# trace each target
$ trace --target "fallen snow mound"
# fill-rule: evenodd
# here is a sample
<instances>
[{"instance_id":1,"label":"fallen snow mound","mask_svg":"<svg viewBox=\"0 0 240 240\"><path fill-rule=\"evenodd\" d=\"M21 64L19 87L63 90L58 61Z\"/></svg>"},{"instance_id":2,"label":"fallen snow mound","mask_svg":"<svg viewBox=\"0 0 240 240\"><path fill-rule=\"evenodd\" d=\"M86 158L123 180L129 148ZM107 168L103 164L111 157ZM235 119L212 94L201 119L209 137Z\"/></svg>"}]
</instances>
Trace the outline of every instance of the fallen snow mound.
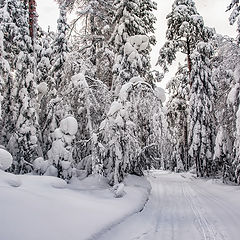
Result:
<instances>
[{"instance_id":1,"label":"fallen snow mound","mask_svg":"<svg viewBox=\"0 0 240 240\"><path fill-rule=\"evenodd\" d=\"M0 171L0 187L2 186L6 186L17 187L21 186L22 183L19 177L13 174L5 172L1 170Z\"/></svg>"},{"instance_id":2,"label":"fallen snow mound","mask_svg":"<svg viewBox=\"0 0 240 240\"><path fill-rule=\"evenodd\" d=\"M78 125L77 120L73 117L68 117L64 119L60 122L60 127L61 131L65 134L75 135L77 133L78 129Z\"/></svg>"},{"instance_id":3,"label":"fallen snow mound","mask_svg":"<svg viewBox=\"0 0 240 240\"><path fill-rule=\"evenodd\" d=\"M6 170L12 165L13 159L11 154L7 151L3 149L0 149L0 169L5 171Z\"/></svg>"}]
</instances>

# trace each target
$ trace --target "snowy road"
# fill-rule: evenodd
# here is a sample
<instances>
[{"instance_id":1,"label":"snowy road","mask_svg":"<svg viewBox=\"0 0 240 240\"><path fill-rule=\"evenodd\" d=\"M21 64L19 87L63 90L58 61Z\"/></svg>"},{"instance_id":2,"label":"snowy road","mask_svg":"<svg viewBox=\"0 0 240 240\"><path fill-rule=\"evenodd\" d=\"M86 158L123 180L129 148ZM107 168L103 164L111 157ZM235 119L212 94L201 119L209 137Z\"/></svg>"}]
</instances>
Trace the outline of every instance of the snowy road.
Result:
<instances>
[{"instance_id":1,"label":"snowy road","mask_svg":"<svg viewBox=\"0 0 240 240\"><path fill-rule=\"evenodd\" d=\"M157 171L152 173L149 177L152 187L151 195L148 203L143 211L130 217L101 236L100 240L178 240L239 240L240 232L240 192L239 187L233 187L210 183L202 180L194 180L183 175Z\"/></svg>"}]
</instances>

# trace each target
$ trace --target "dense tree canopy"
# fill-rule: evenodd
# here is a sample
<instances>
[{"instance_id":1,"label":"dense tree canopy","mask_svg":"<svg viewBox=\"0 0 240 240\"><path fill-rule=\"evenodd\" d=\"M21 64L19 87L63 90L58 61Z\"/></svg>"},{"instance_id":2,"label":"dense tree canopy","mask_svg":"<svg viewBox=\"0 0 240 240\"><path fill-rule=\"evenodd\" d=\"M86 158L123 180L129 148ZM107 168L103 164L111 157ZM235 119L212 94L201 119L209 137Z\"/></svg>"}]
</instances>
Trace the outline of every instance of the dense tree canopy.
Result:
<instances>
[{"instance_id":1,"label":"dense tree canopy","mask_svg":"<svg viewBox=\"0 0 240 240\"><path fill-rule=\"evenodd\" d=\"M217 34L215 30L207 27L193 0L174 0L171 11L167 16L167 25L166 42L160 50L158 62L164 73L177 58L178 53L184 54L186 58L181 62L175 75L168 83L168 100L166 104L164 90L158 86L150 61L151 51L159 37L155 35L156 21L157 4L151 0L73 0L69 1L58 0L59 14L56 33L43 31L37 23L36 0L0 0L0 144L12 154L14 160L10 171L17 173L27 173L56 176L68 180L75 176L81 178L90 174L100 174L108 178L110 184L120 184L128 174L143 175L144 170L161 167L177 171L195 169L198 176L218 176L222 174L224 180L240 182L240 110L239 79L240 75L239 38L235 39ZM239 33L239 0L232 0L227 8L231 12L230 24L237 23L237 29ZM69 13L74 19L69 21Z\"/></svg>"}]
</instances>

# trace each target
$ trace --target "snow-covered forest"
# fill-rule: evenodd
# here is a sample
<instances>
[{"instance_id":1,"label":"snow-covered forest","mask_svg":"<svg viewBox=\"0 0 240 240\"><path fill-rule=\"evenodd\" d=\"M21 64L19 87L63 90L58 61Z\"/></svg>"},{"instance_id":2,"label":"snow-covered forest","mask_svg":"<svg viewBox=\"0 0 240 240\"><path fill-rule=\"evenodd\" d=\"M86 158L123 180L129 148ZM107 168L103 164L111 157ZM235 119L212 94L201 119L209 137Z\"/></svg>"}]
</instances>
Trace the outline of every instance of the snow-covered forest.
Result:
<instances>
[{"instance_id":1,"label":"snow-covered forest","mask_svg":"<svg viewBox=\"0 0 240 240\"><path fill-rule=\"evenodd\" d=\"M82 220L77 220L78 213L74 207L60 213L60 218L73 219L74 224L68 227L73 237L67 238L60 230L57 235L39 232L39 238L24 231L21 239L72 239L117 239L115 231L105 236L103 232L127 217L143 209L148 199L151 204L146 209L158 208L158 201L166 202L172 208L165 198L158 197L151 201L151 194L159 194L158 186L166 187L170 181L176 194L183 194L189 202L204 234L205 239L228 239L227 233L221 233L203 217L204 212L200 212L193 193L197 188L195 184L192 190L185 186L187 182L196 181L200 189L210 178L225 184L213 186L216 195L226 190L235 196L234 187L240 185L240 0L230 0L226 10L229 14L229 24L234 25L238 34L236 39L219 34L215 29L207 26L199 13L193 0L173 0L172 8L167 17L166 43L159 49L158 68L151 66L151 52L159 37L155 33L156 28L162 29L160 24L156 25L156 14L161 5L161 1L143 0L58 0L59 10L59 17L57 21L57 31L44 31L38 23L37 0L0 0L0 240L17 240L19 231L9 234L7 224L11 222L14 214L21 218L27 208L34 209L35 193L41 195L53 199L56 204L52 210L46 203L40 205L44 212L53 211L57 212L65 202L70 202L81 210ZM159 230L159 235L144 234L137 236L127 233L121 240L136 239L151 239L164 235L163 240L172 239L165 228L165 234ZM174 77L168 80L167 89L158 87L171 65L177 63L178 67ZM104 215L105 210L109 213L104 221L95 219L93 230L83 220L95 218L97 214ZM8 200L14 204L13 198L27 202L23 207L7 210ZM34 192L33 196L24 197L22 191L10 194L12 188ZM80 237L74 234L79 227L78 222L85 229ZM96 209L89 216L85 209L89 207ZM233 235L229 239L233 240L238 234L232 230ZM196 239L191 236L185 235L185 240ZM101 202L103 198L110 199L108 203ZM38 218L36 224L41 224L42 218ZM184 61L179 62L179 53ZM148 214L142 218L148 221ZM164 194L174 194L168 190ZM222 203L227 198L226 191ZM163 213L168 221L167 212ZM239 207L234 201L233 206ZM176 210L176 214L182 215Z\"/></svg>"}]
</instances>

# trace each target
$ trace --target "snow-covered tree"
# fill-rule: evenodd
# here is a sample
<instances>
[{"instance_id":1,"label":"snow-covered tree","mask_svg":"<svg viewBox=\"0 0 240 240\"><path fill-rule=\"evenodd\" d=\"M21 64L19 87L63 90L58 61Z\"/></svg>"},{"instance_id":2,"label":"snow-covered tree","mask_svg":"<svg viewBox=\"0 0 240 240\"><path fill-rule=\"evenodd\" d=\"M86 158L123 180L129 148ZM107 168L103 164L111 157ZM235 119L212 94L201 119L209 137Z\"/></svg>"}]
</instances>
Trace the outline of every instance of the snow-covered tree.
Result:
<instances>
[{"instance_id":1,"label":"snow-covered tree","mask_svg":"<svg viewBox=\"0 0 240 240\"><path fill-rule=\"evenodd\" d=\"M231 4L228 6L227 11L232 10L231 14L229 18L229 21L232 26L236 21L237 23L237 28L238 36L237 40L239 45L240 43L240 5L239 0L231 0Z\"/></svg>"},{"instance_id":2,"label":"snow-covered tree","mask_svg":"<svg viewBox=\"0 0 240 240\"><path fill-rule=\"evenodd\" d=\"M33 53L33 47L29 31L28 9L26 9L23 2L19 0L15 1L7 0L9 1L4 1L3 6L4 15L2 25L4 36L4 48L9 60L9 64L11 68L11 72L15 71L13 76L7 79L5 94L4 125L2 130L5 143L7 143L7 147L14 157L14 171L23 173L31 170L31 164L32 158L37 156L40 150L38 147L38 126L36 108L36 100L37 96L36 85L33 73L35 61Z\"/></svg>"},{"instance_id":3,"label":"snow-covered tree","mask_svg":"<svg viewBox=\"0 0 240 240\"><path fill-rule=\"evenodd\" d=\"M101 123L99 141L103 144L105 151L101 152L100 156L104 165L104 173L109 179L111 183L116 184L122 181L125 176L130 173L139 175L143 175L143 170L152 166L153 164L153 160L160 159L160 155L162 131L162 121L161 101L159 91L155 92L149 84L139 77L134 77L127 83L122 86L117 100L113 102L105 120ZM144 100L149 98L149 101Z\"/></svg>"},{"instance_id":4,"label":"snow-covered tree","mask_svg":"<svg viewBox=\"0 0 240 240\"><path fill-rule=\"evenodd\" d=\"M190 123L189 136L189 142L190 146L189 153L196 166L197 176L207 176L211 173L213 165L212 159L213 157L213 149L214 130L213 101L215 93L215 87L212 81L212 71L211 60L213 52L213 48L211 44L202 42L200 42L194 52L191 56L193 64L190 78L192 86L190 92L190 110L189 119Z\"/></svg>"},{"instance_id":5,"label":"snow-covered tree","mask_svg":"<svg viewBox=\"0 0 240 240\"><path fill-rule=\"evenodd\" d=\"M151 71L151 64L150 54L152 50L151 45L155 45L156 43L156 38L154 34L155 30L155 25L157 21L157 19L153 12L153 11L157 10L157 4L155 1L149 0L141 0L140 3L140 17L142 21L142 26L146 35L149 37L149 41L150 43L148 47L142 53L142 60L143 66L144 78L151 84L157 80Z\"/></svg>"},{"instance_id":6,"label":"snow-covered tree","mask_svg":"<svg viewBox=\"0 0 240 240\"><path fill-rule=\"evenodd\" d=\"M182 169L188 170L190 166L188 155L188 104L190 88L189 81L189 74L187 66L182 66L180 65L178 70L174 78L168 83L167 88L169 90L170 98L167 104L167 117L169 130L172 135L172 138L174 142L174 154L172 155L171 166L172 169L176 168L179 170L184 170Z\"/></svg>"},{"instance_id":7,"label":"snow-covered tree","mask_svg":"<svg viewBox=\"0 0 240 240\"><path fill-rule=\"evenodd\" d=\"M6 83L8 78L11 77L10 66L6 58L6 54L4 50L4 36L1 27L0 28L0 115L1 129L2 127L2 103L4 99L4 98L6 87L5 83ZM1 11L0 14L2 14ZM1 16L0 19L2 18Z\"/></svg>"},{"instance_id":8,"label":"snow-covered tree","mask_svg":"<svg viewBox=\"0 0 240 240\"><path fill-rule=\"evenodd\" d=\"M50 79L49 73L51 69L51 61L53 53L52 46L55 37L52 32L46 32L42 30L40 26L38 26L36 31L35 42L35 51L37 64L36 69L36 79L38 84L39 84L43 82L49 83L48 82Z\"/></svg>"},{"instance_id":9,"label":"snow-covered tree","mask_svg":"<svg viewBox=\"0 0 240 240\"><path fill-rule=\"evenodd\" d=\"M234 181L234 170L232 164L236 153L234 145L236 128L236 114L238 102L237 97L238 88L235 82L234 77L234 72L236 68L239 63L239 56L240 50L238 46L233 39L227 37L218 35L215 40L216 44L216 48L213 60L213 73L212 77L216 87L216 99L214 103L214 114L216 117L215 127L217 136L216 136L214 153L215 171L216 173L221 171L223 175L224 181L229 180Z\"/></svg>"},{"instance_id":10,"label":"snow-covered tree","mask_svg":"<svg viewBox=\"0 0 240 240\"><path fill-rule=\"evenodd\" d=\"M80 73L75 75L71 78L71 82L66 92L66 96L64 100L71 110L79 123L80 123L78 132L76 135L76 147L74 151L74 158L76 161L80 170L82 169L86 170L88 174L96 173L100 173L102 164L99 160L97 153L98 149L101 148L101 145L98 141L97 136L100 124L106 115L106 111L108 110L111 98L108 87L101 82L94 79L90 79L86 76Z\"/></svg>"},{"instance_id":11,"label":"snow-covered tree","mask_svg":"<svg viewBox=\"0 0 240 240\"><path fill-rule=\"evenodd\" d=\"M78 125L77 121L74 117L70 116L67 116L67 117L61 120L59 127L53 132L52 136L54 140L52 143L52 148L48 151L47 155L48 159L48 169L46 170L46 174L54 175L58 177L60 177L64 179L70 179L73 175L74 173L73 168L75 167L74 164L72 155L74 142L75 140L75 136L78 130Z\"/></svg>"},{"instance_id":12,"label":"snow-covered tree","mask_svg":"<svg viewBox=\"0 0 240 240\"><path fill-rule=\"evenodd\" d=\"M151 7L148 10L149 15L146 16L150 23L150 26L145 24L146 19L141 17L141 12L148 11L143 9L147 6L145 2L133 0L129 1L120 0L116 0L115 3L116 9L114 21L116 25L112 35L111 40L113 47L115 51L115 59L113 69L113 80L112 89L116 97L121 87L121 86L129 81L133 77L138 76L142 77L146 79L146 81L151 82L152 80L149 76L150 65L149 64L149 55L150 43L148 35L153 33L153 27L152 23L156 20L152 18L150 14L153 9L155 5L151 2L149 3Z\"/></svg>"},{"instance_id":13,"label":"snow-covered tree","mask_svg":"<svg viewBox=\"0 0 240 240\"><path fill-rule=\"evenodd\" d=\"M52 52L53 52L52 47L52 43L54 39L54 34L50 32L46 33L39 26L36 31L35 42L35 49L36 65L35 76L37 84L38 96L38 105L37 109L39 117L39 125L41 132L40 142L43 152L44 157L51 146L50 133L52 130L53 132L56 126L55 124L50 131L49 125L52 121L52 118L54 109L54 105L51 101L56 95L56 91L53 87L53 80L50 72L52 65L51 66Z\"/></svg>"},{"instance_id":14,"label":"snow-covered tree","mask_svg":"<svg viewBox=\"0 0 240 240\"><path fill-rule=\"evenodd\" d=\"M231 88L228 88L227 95L227 109L230 114L225 121L224 129L227 134L227 139L231 139L229 140L230 145L226 145L226 149L231 152L227 156L228 158L227 165L229 168L228 174L230 174L230 180L232 180L231 177L232 171L234 171L235 179L236 182L240 183L240 159L239 146L240 138L239 129L240 129L239 125L240 113L239 108L240 110L240 87L239 83L240 79L240 70L239 53L240 55L239 48L234 44L232 44L230 49L229 47L226 56L232 55L232 59L228 62L229 72L229 78L233 80L231 82ZM234 159L234 161L231 160Z\"/></svg>"},{"instance_id":15,"label":"snow-covered tree","mask_svg":"<svg viewBox=\"0 0 240 240\"><path fill-rule=\"evenodd\" d=\"M143 35L136 35L128 38L128 40L122 48L120 52L120 54L116 53L115 64L113 67L114 79L112 89L114 92L114 96L117 96L122 86L126 83L132 78L135 77L143 77L142 67L143 69L142 55L141 53L147 48L149 43L149 39L147 36Z\"/></svg>"},{"instance_id":16,"label":"snow-covered tree","mask_svg":"<svg viewBox=\"0 0 240 240\"><path fill-rule=\"evenodd\" d=\"M1 69L0 67L1 75L1 93L2 97L1 102L2 121L1 136L1 144L5 146L7 145L14 127L14 123L9 119L9 114L11 107L13 108L11 100L11 90L14 83L13 78L11 72L13 72L14 60L14 56L18 54L18 50L16 44L13 39L17 38L19 33L19 29L14 21L16 17L17 11L16 9L18 6L20 4L12 1L3 1L0 5L0 17L1 39ZM8 60L9 69L4 68L6 57ZM16 122L16 117L14 119Z\"/></svg>"},{"instance_id":17,"label":"snow-covered tree","mask_svg":"<svg viewBox=\"0 0 240 240\"><path fill-rule=\"evenodd\" d=\"M66 7L64 3L59 5L60 15L57 23L57 32L53 40L51 35L44 34L40 43L38 39L37 42L40 46L39 59L37 67L38 85L40 110L40 119L42 131L42 135L43 153L45 157L48 150L49 150L52 144L52 140L51 135L55 129L59 126L60 122L67 113L63 107L63 96L68 86L70 77L68 66L69 50L67 38L66 34L68 28L66 16Z\"/></svg>"},{"instance_id":18,"label":"snow-covered tree","mask_svg":"<svg viewBox=\"0 0 240 240\"><path fill-rule=\"evenodd\" d=\"M195 4L193 0L175 0L172 6L172 11L167 16L167 22L168 26L166 35L167 41L161 49L159 55L158 64L163 67L164 71L168 71L168 64L172 64L176 58L176 54L180 52L187 56L187 60L189 71L191 71L191 65L192 65L190 56L195 48L198 42L202 41L206 42L214 35L214 30L204 26L204 22L197 10Z\"/></svg>"},{"instance_id":19,"label":"snow-covered tree","mask_svg":"<svg viewBox=\"0 0 240 240\"><path fill-rule=\"evenodd\" d=\"M50 71L50 72L52 76L52 86L49 86L51 91L55 91L59 92L61 90L66 86L67 82L67 76L66 63L68 59L69 51L69 49L67 39L67 34L68 26L66 16L67 12L66 5L63 3L59 5L60 11L60 15L58 21L57 29L58 31L53 43L52 50L53 50L51 55L52 55L51 63L52 67Z\"/></svg>"},{"instance_id":20,"label":"snow-covered tree","mask_svg":"<svg viewBox=\"0 0 240 240\"><path fill-rule=\"evenodd\" d=\"M138 142L134 137L134 130L136 130L134 123L130 120L129 115L129 107L126 103L122 103L118 101L114 101L111 106L106 119L102 123L100 127L100 131L102 131L101 136L102 141L106 150L106 154L101 154L104 158L102 162L104 163L105 169L104 175L108 177L110 183L115 185L122 181L126 174L130 172L131 162L136 161L138 152L140 151L140 147Z\"/></svg>"},{"instance_id":21,"label":"snow-covered tree","mask_svg":"<svg viewBox=\"0 0 240 240\"><path fill-rule=\"evenodd\" d=\"M76 9L75 13L77 17L73 20L70 26L70 32L73 48L78 54L78 58L82 60L80 64L82 69L84 69L85 75L100 80L106 84L111 88L112 80L112 68L114 56L112 49L109 43L109 39L113 28L112 22L113 14L113 0L106 1L102 0L85 0L83 1L75 1L73 5L68 5L72 10L72 8Z\"/></svg>"}]
</instances>

